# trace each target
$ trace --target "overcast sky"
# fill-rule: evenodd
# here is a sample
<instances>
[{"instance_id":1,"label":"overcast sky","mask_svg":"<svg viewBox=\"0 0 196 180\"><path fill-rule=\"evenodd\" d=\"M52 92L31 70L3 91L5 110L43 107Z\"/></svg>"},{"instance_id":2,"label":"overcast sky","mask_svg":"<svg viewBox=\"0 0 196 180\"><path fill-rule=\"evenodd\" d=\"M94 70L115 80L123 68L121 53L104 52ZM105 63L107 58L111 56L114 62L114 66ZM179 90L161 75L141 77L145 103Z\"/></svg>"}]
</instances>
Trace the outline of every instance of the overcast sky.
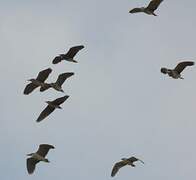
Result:
<instances>
[{"instance_id":1,"label":"overcast sky","mask_svg":"<svg viewBox=\"0 0 196 180\"><path fill-rule=\"evenodd\" d=\"M19 0L15 1L7 0L0 0L0 52L1 64L0 68L1 86L1 101L0 106L1 112L0 139L1 145L0 180L25 180L29 179L38 180L55 180L105 180L112 179L110 175L113 164L123 157L129 157L133 155L143 160L145 165L138 163L136 168L124 167L113 179L123 180L128 179L171 180L194 180L196 176L195 172L196 150L196 121L195 117L196 109L196 67L189 67L183 73L184 80L174 80L160 73L160 67L167 67L173 68L180 60L196 60L196 23L195 0L184 1L174 0L164 0L157 11L158 17L150 16L143 14L129 14L128 12L131 8L148 5L149 0L52 0ZM41 111L45 108L47 100L53 100L64 95L51 89L41 94L38 89L28 96L23 95L23 91L28 82L26 80L37 76L38 72L49 67L53 69L47 81L50 82L55 81L59 74L65 72L75 72L75 75L65 82L63 88L70 97L62 106L64 110L57 110L41 123L35 122ZM36 151L40 143L46 143L54 145L56 149L50 151L47 157L52 163L39 163L33 175L28 175L26 168L26 154ZM84 44L85 48L76 57L78 64L63 62L56 65L52 65L53 58L60 53L64 53L72 46Z\"/></svg>"}]
</instances>

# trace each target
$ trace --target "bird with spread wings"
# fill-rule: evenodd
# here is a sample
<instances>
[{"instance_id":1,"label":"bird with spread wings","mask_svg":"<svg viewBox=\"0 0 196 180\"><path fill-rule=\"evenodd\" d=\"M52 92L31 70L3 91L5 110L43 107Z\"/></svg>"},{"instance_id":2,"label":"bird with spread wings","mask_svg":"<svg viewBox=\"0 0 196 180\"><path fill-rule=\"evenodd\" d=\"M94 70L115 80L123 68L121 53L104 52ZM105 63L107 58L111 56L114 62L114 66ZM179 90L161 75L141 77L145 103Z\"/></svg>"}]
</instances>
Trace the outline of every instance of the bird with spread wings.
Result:
<instances>
[{"instance_id":1,"label":"bird with spread wings","mask_svg":"<svg viewBox=\"0 0 196 180\"><path fill-rule=\"evenodd\" d=\"M152 15L157 16L154 12L159 6L163 0L151 0L148 6L146 7L135 8L129 11L129 13L137 13L141 12L145 13L149 15Z\"/></svg>"}]
</instances>

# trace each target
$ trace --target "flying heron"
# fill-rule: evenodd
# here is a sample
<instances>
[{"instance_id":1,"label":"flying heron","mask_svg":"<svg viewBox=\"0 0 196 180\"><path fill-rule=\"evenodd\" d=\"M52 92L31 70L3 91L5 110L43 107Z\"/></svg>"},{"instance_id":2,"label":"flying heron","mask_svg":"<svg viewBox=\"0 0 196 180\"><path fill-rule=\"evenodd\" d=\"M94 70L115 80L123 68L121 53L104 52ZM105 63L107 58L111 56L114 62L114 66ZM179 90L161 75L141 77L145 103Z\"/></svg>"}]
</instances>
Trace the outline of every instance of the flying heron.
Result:
<instances>
[{"instance_id":1,"label":"flying heron","mask_svg":"<svg viewBox=\"0 0 196 180\"><path fill-rule=\"evenodd\" d=\"M112 177L114 177L119 170L121 168L127 165L132 165L130 166L135 167L135 165L133 164L135 161L139 161L143 163L143 164L145 163L141 160L135 157L131 157L129 158L122 158L121 161L120 161L116 163L115 164L113 167L111 174Z\"/></svg>"},{"instance_id":2,"label":"flying heron","mask_svg":"<svg viewBox=\"0 0 196 180\"><path fill-rule=\"evenodd\" d=\"M161 72L164 74L167 74L171 77L175 79L185 79L181 76L181 72L188 66L193 66L194 64L194 62L190 61L183 61L185 62L180 62L174 69L170 69L164 68L166 67L161 68Z\"/></svg>"},{"instance_id":3,"label":"flying heron","mask_svg":"<svg viewBox=\"0 0 196 180\"><path fill-rule=\"evenodd\" d=\"M46 86L41 87L40 90L42 92L50 88L52 88L58 91L63 92L64 92L62 88L62 84L66 81L65 80L74 75L74 73L72 72L68 72L66 73L60 74L58 77L58 78L55 83L51 83L46 85Z\"/></svg>"},{"instance_id":4,"label":"flying heron","mask_svg":"<svg viewBox=\"0 0 196 180\"><path fill-rule=\"evenodd\" d=\"M37 121L38 122L42 121L44 119L56 109L56 108L61 109L62 109L60 106L61 104L65 102L68 98L69 96L67 95L62 97L55 99L57 100L51 101L46 101L46 102L48 105L41 113L38 118Z\"/></svg>"},{"instance_id":5,"label":"flying heron","mask_svg":"<svg viewBox=\"0 0 196 180\"><path fill-rule=\"evenodd\" d=\"M58 56L57 56L54 58L52 63L55 64L56 64L62 61L63 60L69 61L72 62L77 63L77 61L73 59L76 54L82 49L85 47L82 45L78 45L80 46L75 46L70 48L68 52L65 54L61 54Z\"/></svg>"},{"instance_id":6,"label":"flying heron","mask_svg":"<svg viewBox=\"0 0 196 180\"><path fill-rule=\"evenodd\" d=\"M27 154L27 156L32 156L29 158L27 158L27 164L26 162L27 168L27 170L29 174L32 174L34 171L37 163L39 163L41 161L49 163L49 160L45 158L45 157L50 149L54 149L54 146L47 144L43 144L39 145L39 148L37 152L33 153Z\"/></svg>"},{"instance_id":7,"label":"flying heron","mask_svg":"<svg viewBox=\"0 0 196 180\"><path fill-rule=\"evenodd\" d=\"M148 6L147 7L135 8L129 11L129 13L137 13L141 12L145 13L149 15L152 15L157 16L154 12L159 6L163 0L151 0Z\"/></svg>"},{"instance_id":8,"label":"flying heron","mask_svg":"<svg viewBox=\"0 0 196 180\"><path fill-rule=\"evenodd\" d=\"M29 79L28 81L32 82L30 83L26 86L24 90L24 94L26 95L30 94L33 90L40 86L40 87L44 87L48 84L44 83L44 82L48 77L51 72L53 71L51 70L53 69L50 68L46 69L42 71L40 71L37 77L35 78L37 79Z\"/></svg>"}]
</instances>

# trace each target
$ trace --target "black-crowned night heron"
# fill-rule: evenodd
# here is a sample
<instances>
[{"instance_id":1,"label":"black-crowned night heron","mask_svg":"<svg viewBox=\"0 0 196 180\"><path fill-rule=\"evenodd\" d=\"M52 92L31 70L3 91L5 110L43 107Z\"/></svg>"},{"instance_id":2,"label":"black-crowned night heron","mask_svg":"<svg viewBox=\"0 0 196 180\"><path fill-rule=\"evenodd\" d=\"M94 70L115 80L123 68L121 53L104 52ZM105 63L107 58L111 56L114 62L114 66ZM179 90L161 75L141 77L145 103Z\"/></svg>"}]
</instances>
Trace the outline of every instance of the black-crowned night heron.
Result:
<instances>
[{"instance_id":1,"label":"black-crowned night heron","mask_svg":"<svg viewBox=\"0 0 196 180\"><path fill-rule=\"evenodd\" d=\"M111 174L112 177L114 177L119 170L121 168L127 165L129 165L133 167L135 167L135 165L133 164L135 161L139 161L143 163L144 165L144 162L143 161L139 159L134 157L129 157L131 158L122 158L121 161L120 161L116 163L115 164L113 167Z\"/></svg>"},{"instance_id":2,"label":"black-crowned night heron","mask_svg":"<svg viewBox=\"0 0 196 180\"><path fill-rule=\"evenodd\" d=\"M62 61L63 60L69 61L72 62L77 63L77 61L73 59L76 54L82 49L85 47L82 45L78 45L80 46L75 46L70 48L68 52L65 54L61 54L58 56L57 56L54 58L52 63L55 64L56 64Z\"/></svg>"},{"instance_id":3,"label":"black-crowned night heron","mask_svg":"<svg viewBox=\"0 0 196 180\"><path fill-rule=\"evenodd\" d=\"M40 88L40 90L41 92L46 90L50 88L52 88L58 91L63 92L64 92L62 88L62 84L66 81L65 80L74 75L74 73L72 72L69 72L61 74L58 76L58 78L55 83L51 83L46 85L46 86Z\"/></svg>"},{"instance_id":4,"label":"black-crowned night heron","mask_svg":"<svg viewBox=\"0 0 196 180\"><path fill-rule=\"evenodd\" d=\"M41 113L36 121L39 122L46 118L47 116L53 112L56 108L61 109L62 109L60 106L61 104L65 102L68 98L69 96L67 95L62 97L55 99L57 100L51 101L46 101L46 102L48 105Z\"/></svg>"},{"instance_id":5,"label":"black-crowned night heron","mask_svg":"<svg viewBox=\"0 0 196 180\"><path fill-rule=\"evenodd\" d=\"M26 95L30 94L33 90L40 86L40 87L44 87L48 85L47 84L43 82L48 78L49 74L53 71L51 70L53 69L50 68L46 69L40 72L39 73L36 79L29 79L28 81L32 82L30 83L26 86L24 90L24 94Z\"/></svg>"},{"instance_id":6,"label":"black-crowned night heron","mask_svg":"<svg viewBox=\"0 0 196 180\"><path fill-rule=\"evenodd\" d=\"M157 16L154 12L158 7L163 0L151 0L151 1L147 7L135 8L129 11L129 13L137 13L141 12L145 13L149 15L152 15Z\"/></svg>"},{"instance_id":7,"label":"black-crowned night heron","mask_svg":"<svg viewBox=\"0 0 196 180\"><path fill-rule=\"evenodd\" d=\"M190 61L183 61L185 62L180 62L174 69L170 69L164 68L166 67L161 68L161 72L164 74L167 74L171 77L175 79L185 79L181 76L181 72L188 66L193 66L194 64L194 62Z\"/></svg>"},{"instance_id":8,"label":"black-crowned night heron","mask_svg":"<svg viewBox=\"0 0 196 180\"><path fill-rule=\"evenodd\" d=\"M27 154L27 156L32 156L29 158L27 158L27 170L29 174L32 174L34 171L37 163L39 163L41 161L49 163L49 160L45 158L45 157L50 149L54 149L54 146L47 144L42 144L38 146L40 147L39 148L37 152L33 153Z\"/></svg>"}]
</instances>

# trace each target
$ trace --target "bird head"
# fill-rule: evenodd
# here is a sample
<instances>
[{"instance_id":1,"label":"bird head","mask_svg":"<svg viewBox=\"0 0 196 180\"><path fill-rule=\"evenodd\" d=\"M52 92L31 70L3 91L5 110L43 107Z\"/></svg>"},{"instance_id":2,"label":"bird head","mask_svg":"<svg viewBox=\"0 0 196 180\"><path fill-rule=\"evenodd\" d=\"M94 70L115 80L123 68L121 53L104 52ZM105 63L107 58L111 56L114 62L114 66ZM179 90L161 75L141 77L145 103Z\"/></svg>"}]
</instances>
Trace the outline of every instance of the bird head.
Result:
<instances>
[{"instance_id":1,"label":"bird head","mask_svg":"<svg viewBox=\"0 0 196 180\"><path fill-rule=\"evenodd\" d=\"M35 80L33 79L29 79L26 81L30 81L31 82Z\"/></svg>"},{"instance_id":2,"label":"bird head","mask_svg":"<svg viewBox=\"0 0 196 180\"><path fill-rule=\"evenodd\" d=\"M123 159L123 161L128 159L126 158L121 158L122 161Z\"/></svg>"},{"instance_id":3,"label":"bird head","mask_svg":"<svg viewBox=\"0 0 196 180\"><path fill-rule=\"evenodd\" d=\"M161 68L161 72L164 74L167 74L167 68Z\"/></svg>"},{"instance_id":4,"label":"bird head","mask_svg":"<svg viewBox=\"0 0 196 180\"><path fill-rule=\"evenodd\" d=\"M34 154L32 153L28 154L26 155L28 156L32 156Z\"/></svg>"},{"instance_id":5,"label":"bird head","mask_svg":"<svg viewBox=\"0 0 196 180\"><path fill-rule=\"evenodd\" d=\"M44 101L48 104L50 104L50 101Z\"/></svg>"}]
</instances>

